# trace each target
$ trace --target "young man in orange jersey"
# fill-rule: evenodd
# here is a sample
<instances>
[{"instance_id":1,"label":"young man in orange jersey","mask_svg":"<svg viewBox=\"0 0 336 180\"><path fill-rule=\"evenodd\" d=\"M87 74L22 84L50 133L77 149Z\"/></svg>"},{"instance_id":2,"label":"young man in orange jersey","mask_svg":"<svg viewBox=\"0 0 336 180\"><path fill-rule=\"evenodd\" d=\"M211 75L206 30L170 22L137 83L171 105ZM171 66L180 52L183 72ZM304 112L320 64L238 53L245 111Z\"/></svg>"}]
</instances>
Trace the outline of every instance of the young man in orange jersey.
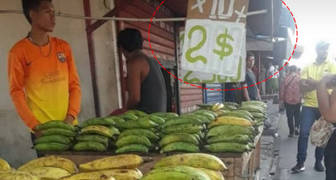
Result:
<instances>
[{"instance_id":1,"label":"young man in orange jersey","mask_svg":"<svg viewBox=\"0 0 336 180\"><path fill-rule=\"evenodd\" d=\"M55 26L55 11L51 0L22 0L24 14L31 26L31 30L26 37L15 44L9 52L8 67L8 76L10 88L10 94L17 111L24 123L33 131L32 138L40 136L40 132L35 130L36 126L52 120L60 120L70 124L74 123L80 110L81 96L81 92L79 78L75 65L71 49L68 43L60 39L50 36Z\"/></svg>"}]
</instances>

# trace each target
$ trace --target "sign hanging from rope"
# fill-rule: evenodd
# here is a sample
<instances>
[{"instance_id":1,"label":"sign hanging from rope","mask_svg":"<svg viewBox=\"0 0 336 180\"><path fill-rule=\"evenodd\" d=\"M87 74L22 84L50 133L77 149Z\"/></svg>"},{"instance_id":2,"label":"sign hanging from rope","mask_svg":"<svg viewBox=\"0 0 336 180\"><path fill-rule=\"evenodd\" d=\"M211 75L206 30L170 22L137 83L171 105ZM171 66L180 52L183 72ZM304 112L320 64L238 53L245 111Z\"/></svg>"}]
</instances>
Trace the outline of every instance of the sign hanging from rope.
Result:
<instances>
[{"instance_id":1,"label":"sign hanging from rope","mask_svg":"<svg viewBox=\"0 0 336 180\"><path fill-rule=\"evenodd\" d=\"M249 0L190 0L188 4L188 9L186 26L183 41L181 62L182 74L186 81L194 84L196 79L202 82L206 81L208 84L208 81L216 83L224 82L236 82L245 80L244 79L245 70L242 75L240 73L246 68L241 66L245 65L246 47L246 27L245 29L248 4ZM191 81L184 76L190 76L190 74L197 74L198 77L192 78L195 81ZM203 79L205 76L212 79ZM219 78L212 78L214 77L221 77Z\"/></svg>"}]
</instances>

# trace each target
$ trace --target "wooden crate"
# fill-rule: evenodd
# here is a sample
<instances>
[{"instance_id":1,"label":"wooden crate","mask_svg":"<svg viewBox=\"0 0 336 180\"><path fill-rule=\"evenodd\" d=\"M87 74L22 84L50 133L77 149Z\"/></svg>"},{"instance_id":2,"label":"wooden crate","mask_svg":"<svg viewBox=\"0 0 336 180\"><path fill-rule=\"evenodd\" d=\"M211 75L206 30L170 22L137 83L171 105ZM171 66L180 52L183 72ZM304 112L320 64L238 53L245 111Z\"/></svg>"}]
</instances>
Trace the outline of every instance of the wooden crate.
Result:
<instances>
[{"instance_id":1,"label":"wooden crate","mask_svg":"<svg viewBox=\"0 0 336 180\"><path fill-rule=\"evenodd\" d=\"M261 150L260 141L263 130L263 127L259 127L259 134L255 139L255 148L253 151L240 154L241 153L231 153L213 154L215 155L221 159L227 166L229 171L223 172L223 174L226 180L254 180L254 177L256 172L260 167L260 154Z\"/></svg>"},{"instance_id":2,"label":"wooden crate","mask_svg":"<svg viewBox=\"0 0 336 180\"><path fill-rule=\"evenodd\" d=\"M225 178L225 180L253 180L254 178L255 173L258 167L256 166L256 162L258 162L256 158L260 148L260 146L256 146L256 149L253 151L240 154L229 153L221 154L213 154L218 157L227 165L228 169L228 170L223 172L223 174Z\"/></svg>"}]
</instances>

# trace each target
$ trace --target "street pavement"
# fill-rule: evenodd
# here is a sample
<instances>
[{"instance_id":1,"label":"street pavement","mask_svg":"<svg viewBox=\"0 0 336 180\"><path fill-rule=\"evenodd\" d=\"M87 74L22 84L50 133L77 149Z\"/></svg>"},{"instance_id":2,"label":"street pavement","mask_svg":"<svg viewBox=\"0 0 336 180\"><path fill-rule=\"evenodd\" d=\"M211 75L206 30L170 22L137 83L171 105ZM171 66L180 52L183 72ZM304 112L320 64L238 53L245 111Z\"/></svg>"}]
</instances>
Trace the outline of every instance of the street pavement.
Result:
<instances>
[{"instance_id":1,"label":"street pavement","mask_svg":"<svg viewBox=\"0 0 336 180\"><path fill-rule=\"evenodd\" d=\"M296 163L297 145L298 137L290 138L288 136L288 131L287 120L285 114L281 114L280 116L278 134L279 132L278 142L277 146L279 147L279 158L278 175L273 179L280 180L325 180L325 172L318 172L314 170L314 161L315 163L314 153L315 147L309 143L307 159L305 163L306 170L304 172L297 174L291 174L290 170Z\"/></svg>"}]
</instances>

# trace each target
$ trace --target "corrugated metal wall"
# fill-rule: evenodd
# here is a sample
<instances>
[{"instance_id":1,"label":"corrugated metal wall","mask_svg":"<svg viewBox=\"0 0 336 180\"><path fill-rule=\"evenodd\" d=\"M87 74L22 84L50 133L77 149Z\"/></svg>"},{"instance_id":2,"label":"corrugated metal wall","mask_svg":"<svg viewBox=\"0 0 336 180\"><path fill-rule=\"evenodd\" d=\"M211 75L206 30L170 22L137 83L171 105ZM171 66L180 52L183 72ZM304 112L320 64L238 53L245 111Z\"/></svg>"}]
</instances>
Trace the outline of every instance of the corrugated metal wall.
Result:
<instances>
[{"instance_id":1,"label":"corrugated metal wall","mask_svg":"<svg viewBox=\"0 0 336 180\"><path fill-rule=\"evenodd\" d=\"M202 94L202 89L185 84L182 84L180 87L180 95L181 109L181 113L185 113L193 111L196 109L197 109L197 104L202 104L203 102Z\"/></svg>"},{"instance_id":2,"label":"corrugated metal wall","mask_svg":"<svg viewBox=\"0 0 336 180\"><path fill-rule=\"evenodd\" d=\"M175 50L174 27L174 22L154 22L151 26L151 32L150 39L152 48L154 51L156 56L160 61L165 60L174 62L175 58ZM136 0L138 1L133 1L120 11L118 14L119 17L140 18L151 18L154 11L156 9L157 3L147 3L140 0ZM153 56L149 47L148 37L148 33L149 23L145 22L121 22L120 25L120 29L128 28L135 28L141 31L142 35L144 38L144 51L147 55L151 57ZM163 18L174 17L173 13L164 7L161 7L157 13L155 17L159 18Z\"/></svg>"}]
</instances>

